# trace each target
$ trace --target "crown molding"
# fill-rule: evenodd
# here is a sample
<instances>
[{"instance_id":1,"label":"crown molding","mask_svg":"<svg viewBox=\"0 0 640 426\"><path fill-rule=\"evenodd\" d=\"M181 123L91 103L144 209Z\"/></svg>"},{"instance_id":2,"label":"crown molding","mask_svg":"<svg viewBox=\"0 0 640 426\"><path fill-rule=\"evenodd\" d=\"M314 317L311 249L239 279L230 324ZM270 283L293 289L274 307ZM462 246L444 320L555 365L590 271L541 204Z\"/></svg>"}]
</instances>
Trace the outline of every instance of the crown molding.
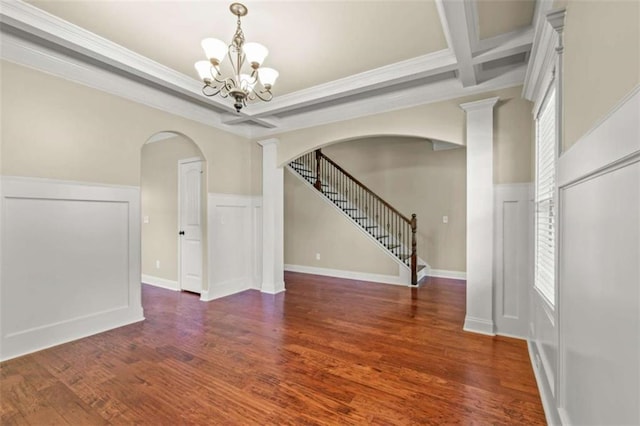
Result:
<instances>
[{"instance_id":1,"label":"crown molding","mask_svg":"<svg viewBox=\"0 0 640 426\"><path fill-rule=\"evenodd\" d=\"M553 62L555 37L553 29L547 20L546 14L552 9L553 4L553 0L537 0L533 23L534 32L532 48L524 82L523 97L530 101L534 101L540 97L542 90L546 87L545 82L549 80L550 67Z\"/></svg>"},{"instance_id":2,"label":"crown molding","mask_svg":"<svg viewBox=\"0 0 640 426\"><path fill-rule=\"evenodd\" d=\"M340 104L317 110L294 115L282 120L282 126L273 130L260 130L258 136L276 135L284 132L332 123L388 112L474 95L521 85L525 74L526 66L523 64L512 69L499 76L470 87L462 87L458 78L452 78L427 85L406 88L389 93L384 94Z\"/></svg>"},{"instance_id":3,"label":"crown molding","mask_svg":"<svg viewBox=\"0 0 640 426\"><path fill-rule=\"evenodd\" d=\"M0 0L0 19L2 31L0 56L4 59L211 126L246 138L257 138L292 130L376 114L522 84L525 68L519 63L479 74L487 80L476 85L480 63L527 51L531 43L532 31L515 32L481 41L477 41L477 14L473 1L467 0L458 6L452 6L455 2L437 0L436 5L441 18L447 17L454 8L454 20L441 19L449 47L463 39L469 39L463 55L451 48L410 59L278 97L269 103L253 104L239 114L224 99L204 97L201 92L202 84L197 80L167 67L19 0ZM462 68L473 73L472 84L461 85ZM490 48L473 58L470 46Z\"/></svg>"},{"instance_id":4,"label":"crown molding","mask_svg":"<svg viewBox=\"0 0 640 426\"><path fill-rule=\"evenodd\" d=\"M499 97L493 97L487 99L471 102L460 104L460 106L463 110L467 112L481 110L490 108L492 109L499 100Z\"/></svg>"},{"instance_id":5,"label":"crown molding","mask_svg":"<svg viewBox=\"0 0 640 426\"><path fill-rule=\"evenodd\" d=\"M318 104L389 87L401 83L417 80L455 70L457 66L455 58L451 51L446 49L364 72L281 96L268 103L252 105L252 117L278 114Z\"/></svg>"}]
</instances>

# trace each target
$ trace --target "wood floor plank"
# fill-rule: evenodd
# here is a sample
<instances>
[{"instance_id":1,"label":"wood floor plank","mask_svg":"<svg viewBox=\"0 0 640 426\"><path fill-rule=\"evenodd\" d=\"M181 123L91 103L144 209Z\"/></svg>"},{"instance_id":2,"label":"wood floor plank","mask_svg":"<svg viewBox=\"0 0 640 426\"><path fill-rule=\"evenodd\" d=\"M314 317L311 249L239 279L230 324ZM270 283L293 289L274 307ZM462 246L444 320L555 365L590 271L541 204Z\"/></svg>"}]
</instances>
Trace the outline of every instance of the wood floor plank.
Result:
<instances>
[{"instance_id":1,"label":"wood floor plank","mask_svg":"<svg viewBox=\"0 0 640 426\"><path fill-rule=\"evenodd\" d=\"M287 292L273 296L251 290L211 302L201 302L196 295L143 286L143 303L146 320L0 364L0 417L2 424L202 424L243 425L480 424L544 424L545 420L525 342L503 337L489 337L461 331L465 313L465 286L462 280L430 279L418 289L293 273L285 274Z\"/></svg>"}]
</instances>

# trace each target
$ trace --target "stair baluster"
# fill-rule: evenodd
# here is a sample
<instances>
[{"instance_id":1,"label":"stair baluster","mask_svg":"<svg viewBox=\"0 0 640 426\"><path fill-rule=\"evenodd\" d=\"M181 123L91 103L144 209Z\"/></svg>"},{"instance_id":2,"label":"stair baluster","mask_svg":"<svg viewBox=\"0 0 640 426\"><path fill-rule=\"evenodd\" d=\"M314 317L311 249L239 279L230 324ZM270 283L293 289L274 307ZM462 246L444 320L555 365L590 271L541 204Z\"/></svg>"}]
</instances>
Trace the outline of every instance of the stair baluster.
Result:
<instances>
[{"instance_id":1,"label":"stair baluster","mask_svg":"<svg viewBox=\"0 0 640 426\"><path fill-rule=\"evenodd\" d=\"M413 213L410 219L405 216L326 156L319 149L304 155L290 163L290 167L340 208L395 256L411 268L411 285L417 285L417 216Z\"/></svg>"}]
</instances>

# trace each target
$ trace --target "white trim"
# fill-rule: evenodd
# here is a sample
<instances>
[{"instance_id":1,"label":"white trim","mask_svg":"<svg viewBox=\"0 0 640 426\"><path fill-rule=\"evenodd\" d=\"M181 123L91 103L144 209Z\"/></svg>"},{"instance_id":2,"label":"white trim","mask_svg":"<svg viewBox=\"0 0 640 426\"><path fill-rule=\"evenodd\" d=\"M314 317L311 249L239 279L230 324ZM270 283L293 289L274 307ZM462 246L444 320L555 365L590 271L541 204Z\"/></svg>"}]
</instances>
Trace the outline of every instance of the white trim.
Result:
<instances>
[{"instance_id":1,"label":"white trim","mask_svg":"<svg viewBox=\"0 0 640 426\"><path fill-rule=\"evenodd\" d=\"M545 419L548 425L555 425L568 424L560 421L560 417L555 405L555 399L546 379L546 375L540 369L541 358L538 362L538 353L535 347L535 343L530 340L527 340L527 346L530 360L541 399L545 415Z\"/></svg>"},{"instance_id":2,"label":"white trim","mask_svg":"<svg viewBox=\"0 0 640 426\"><path fill-rule=\"evenodd\" d=\"M111 184L96 182L92 182L56 179L25 176L1 175L0 179L5 182L12 184L16 183L33 184L71 185L70 186L111 188L113 189L134 190L139 191L141 187L130 185Z\"/></svg>"},{"instance_id":3,"label":"white trim","mask_svg":"<svg viewBox=\"0 0 640 426\"><path fill-rule=\"evenodd\" d=\"M298 265L284 264L285 271L311 274L338 278L372 282L386 284L408 286L406 278L401 276L388 275L367 273L361 272L340 270L327 268L314 267L302 265Z\"/></svg>"},{"instance_id":4,"label":"white trim","mask_svg":"<svg viewBox=\"0 0 640 426\"><path fill-rule=\"evenodd\" d=\"M466 315L463 329L464 331L482 334L492 336L496 336L495 330L495 326L493 322L494 321L478 318Z\"/></svg>"},{"instance_id":5,"label":"white trim","mask_svg":"<svg viewBox=\"0 0 640 426\"><path fill-rule=\"evenodd\" d=\"M640 85L638 85L626 96L567 151L561 155L558 161L558 187L565 187L613 165L614 163L630 159L640 151L640 103ZM624 134L629 137L621 138L613 135Z\"/></svg>"},{"instance_id":6,"label":"white trim","mask_svg":"<svg viewBox=\"0 0 640 426\"><path fill-rule=\"evenodd\" d=\"M208 214L207 218L208 232L208 258L207 262L209 266L208 285L207 289L201 293L201 300L206 301L233 294L249 289L260 289L262 265L259 261L263 249L259 241L261 230L261 218L262 196L214 193L208 193L207 198ZM238 221L234 223L238 226L231 231L235 236L243 233L243 238L235 238L230 241L221 240L221 235L230 235L225 229L231 225L218 215L223 214L220 208L234 208L233 213ZM221 276L219 272L223 265L234 264L234 271L233 276L225 275ZM223 249L215 242L223 241Z\"/></svg>"},{"instance_id":7,"label":"white trim","mask_svg":"<svg viewBox=\"0 0 640 426\"><path fill-rule=\"evenodd\" d=\"M232 281L228 283L216 286L207 290L202 291L200 298L201 301L207 302L221 298L236 294L249 290L256 290L250 285L244 285L238 286L237 283Z\"/></svg>"},{"instance_id":8,"label":"white trim","mask_svg":"<svg viewBox=\"0 0 640 426\"><path fill-rule=\"evenodd\" d=\"M474 20L473 13L473 5L467 5L472 2L437 0L439 10L443 10L440 17L447 23L443 23L443 28L449 29L449 33L446 37L455 56L457 63L458 77L464 87L476 86L477 82L477 78L472 60L472 48L477 37Z\"/></svg>"},{"instance_id":9,"label":"white trim","mask_svg":"<svg viewBox=\"0 0 640 426\"><path fill-rule=\"evenodd\" d=\"M44 200L60 202L71 202L82 201L99 202L108 204L121 203L125 204L127 209L123 220L126 220L126 267L126 282L118 282L126 290L126 303L109 307L105 310L87 313L75 317L71 315L66 318L17 332L9 333L0 330L1 348L0 360L8 359L139 321L144 319L141 302L140 279L140 192L138 187L102 184L95 184L29 177L2 176L0 180L2 187L1 202L2 212L7 206L7 200ZM6 232L0 232L2 238L2 246L6 249ZM0 231L4 230L6 218L3 213ZM3 250L3 261L6 261L6 250ZM1 303L10 303L5 298ZM3 280L2 285L7 286L7 282ZM72 292L74 287L69 287Z\"/></svg>"},{"instance_id":10,"label":"white trim","mask_svg":"<svg viewBox=\"0 0 640 426\"><path fill-rule=\"evenodd\" d=\"M472 102L465 103L459 105L463 110L467 112L486 109L487 108L493 108L498 101L499 101L499 97L494 97Z\"/></svg>"},{"instance_id":11,"label":"white trim","mask_svg":"<svg viewBox=\"0 0 640 426\"><path fill-rule=\"evenodd\" d=\"M532 48L524 82L523 93L524 98L538 104L542 98L543 92L547 86L546 82L555 63L555 51L557 35L547 19L547 15L552 8L553 4L553 0L539 0L536 4L536 8L534 20L534 26L535 30Z\"/></svg>"},{"instance_id":12,"label":"white trim","mask_svg":"<svg viewBox=\"0 0 640 426\"><path fill-rule=\"evenodd\" d=\"M409 107L522 84L525 72L523 64L510 65L500 70L500 75L476 85L474 61L504 57L529 49L527 35L517 31L483 42L492 49L474 58L469 46L482 45L477 39L475 4L467 2L456 13L456 25L448 26L443 8L458 8L440 0L437 4L449 48L455 44L459 58L454 55L450 48L406 60L278 97L268 104L255 104L238 115L233 113L232 104L223 99L203 97L201 93L202 82L158 63L26 3L20 1L2 2L1 19L6 28L15 28L26 35L2 31L0 54L4 59L180 116L244 137L255 138ZM453 72L462 68L464 89ZM470 37L469 44L465 46L459 41ZM106 68L115 68L124 72L111 72ZM164 86L164 90L155 90L154 85ZM50 44L41 44L40 39L47 40ZM416 83L407 88L408 81ZM89 62L80 57L93 58ZM397 90L390 90L395 86L402 87ZM133 80L125 74L136 76ZM139 78L152 84L145 84ZM285 113L283 117L274 116Z\"/></svg>"},{"instance_id":13,"label":"white trim","mask_svg":"<svg viewBox=\"0 0 640 426\"><path fill-rule=\"evenodd\" d=\"M24 66L79 84L136 102L174 115L179 116L222 130L244 137L250 137L250 125L231 126L221 123L221 116L201 102L196 102L174 94L169 91L161 91L149 85L103 68L96 64L71 56L62 50L39 44L33 40L25 39L3 31L0 37L0 58Z\"/></svg>"},{"instance_id":14,"label":"white trim","mask_svg":"<svg viewBox=\"0 0 640 426\"><path fill-rule=\"evenodd\" d=\"M343 97L356 95L381 89L400 83L424 78L455 70L456 66L455 58L449 48L360 73L326 83L274 98L273 102L252 105L252 117L260 117L268 115L275 115L301 108L335 100Z\"/></svg>"},{"instance_id":15,"label":"white trim","mask_svg":"<svg viewBox=\"0 0 640 426\"><path fill-rule=\"evenodd\" d=\"M462 271L445 270L437 269L429 269L425 276L432 277L443 278L459 280L466 280L466 276L467 276L466 272Z\"/></svg>"},{"instance_id":16,"label":"white trim","mask_svg":"<svg viewBox=\"0 0 640 426\"><path fill-rule=\"evenodd\" d=\"M180 291L178 283L176 280L171 280L159 277L149 275L145 274L141 274L141 283L145 284L174 291Z\"/></svg>"}]
</instances>

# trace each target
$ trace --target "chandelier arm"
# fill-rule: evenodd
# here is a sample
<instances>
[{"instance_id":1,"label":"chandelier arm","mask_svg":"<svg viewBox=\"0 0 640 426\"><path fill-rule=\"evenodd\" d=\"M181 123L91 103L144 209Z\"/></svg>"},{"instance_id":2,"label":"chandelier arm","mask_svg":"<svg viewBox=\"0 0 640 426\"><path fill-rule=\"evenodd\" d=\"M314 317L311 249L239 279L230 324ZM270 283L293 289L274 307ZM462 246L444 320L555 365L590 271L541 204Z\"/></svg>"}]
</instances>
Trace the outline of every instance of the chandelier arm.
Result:
<instances>
[{"instance_id":1,"label":"chandelier arm","mask_svg":"<svg viewBox=\"0 0 640 426\"><path fill-rule=\"evenodd\" d=\"M204 96L211 97L215 96L218 94L222 92L223 87L217 87L209 84L205 84L202 89L202 92ZM210 88L214 90L214 92L212 93L208 93L206 89Z\"/></svg>"},{"instance_id":2,"label":"chandelier arm","mask_svg":"<svg viewBox=\"0 0 640 426\"><path fill-rule=\"evenodd\" d=\"M273 95L271 91L267 90L265 90L261 92L256 91L252 92L254 93L256 97L265 102L268 102L272 100L273 99ZM268 95L264 97L261 95L265 94Z\"/></svg>"}]
</instances>

